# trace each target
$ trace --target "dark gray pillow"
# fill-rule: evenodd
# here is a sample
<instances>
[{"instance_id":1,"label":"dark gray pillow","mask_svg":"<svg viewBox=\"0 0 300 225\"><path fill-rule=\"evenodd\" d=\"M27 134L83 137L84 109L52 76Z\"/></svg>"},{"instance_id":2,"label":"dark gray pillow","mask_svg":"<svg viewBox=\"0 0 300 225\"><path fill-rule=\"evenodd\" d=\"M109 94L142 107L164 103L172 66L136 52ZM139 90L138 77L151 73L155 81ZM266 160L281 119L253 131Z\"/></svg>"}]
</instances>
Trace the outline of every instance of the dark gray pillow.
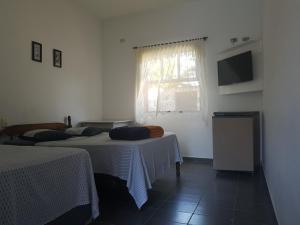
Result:
<instances>
[{"instance_id":1,"label":"dark gray pillow","mask_svg":"<svg viewBox=\"0 0 300 225\"><path fill-rule=\"evenodd\" d=\"M81 134L81 136L94 136L103 132L108 132L111 130L108 128L103 128L91 127L87 127L86 130L85 128Z\"/></svg>"},{"instance_id":2,"label":"dark gray pillow","mask_svg":"<svg viewBox=\"0 0 300 225\"><path fill-rule=\"evenodd\" d=\"M71 135L64 133L66 132L60 131L54 131L50 130L52 131L46 131L40 132L36 134L35 134L34 138L39 142L55 141L68 139L68 138L72 137Z\"/></svg>"},{"instance_id":3,"label":"dark gray pillow","mask_svg":"<svg viewBox=\"0 0 300 225\"><path fill-rule=\"evenodd\" d=\"M27 135L20 136L21 139L26 141L39 142L55 141L68 139L68 138L72 137L71 135L67 134L66 133L62 131L52 130L46 130L48 131L44 131L36 132L32 137L30 136L25 136Z\"/></svg>"}]
</instances>

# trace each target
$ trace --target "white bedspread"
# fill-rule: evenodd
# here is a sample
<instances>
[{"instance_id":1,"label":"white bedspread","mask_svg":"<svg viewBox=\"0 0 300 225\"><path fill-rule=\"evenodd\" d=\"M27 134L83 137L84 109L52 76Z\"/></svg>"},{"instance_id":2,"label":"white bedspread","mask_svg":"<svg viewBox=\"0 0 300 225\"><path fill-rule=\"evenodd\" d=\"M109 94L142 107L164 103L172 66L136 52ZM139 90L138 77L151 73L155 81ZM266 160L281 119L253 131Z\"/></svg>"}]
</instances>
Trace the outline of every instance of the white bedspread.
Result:
<instances>
[{"instance_id":1,"label":"white bedspread","mask_svg":"<svg viewBox=\"0 0 300 225\"><path fill-rule=\"evenodd\" d=\"M91 137L77 137L62 141L37 143L41 146L60 146L77 147L85 149L90 153L93 167L95 173L102 173L111 175L127 181L127 185L129 192L134 199L139 209L142 205L148 200L147 190L152 188L152 183L158 178L162 177L170 166L175 164L175 162L182 162L182 159L178 145L176 135L172 133L166 133L164 137L160 138L155 138L137 141L121 141L111 140L108 135L108 133L104 133Z\"/></svg>"},{"instance_id":2,"label":"white bedspread","mask_svg":"<svg viewBox=\"0 0 300 225\"><path fill-rule=\"evenodd\" d=\"M82 205L91 204L92 210L92 217L95 218L99 215L98 200L91 163L89 155L85 150L72 148L57 148L8 146L0 145L0 225L43 225L55 219L75 207Z\"/></svg>"}]
</instances>

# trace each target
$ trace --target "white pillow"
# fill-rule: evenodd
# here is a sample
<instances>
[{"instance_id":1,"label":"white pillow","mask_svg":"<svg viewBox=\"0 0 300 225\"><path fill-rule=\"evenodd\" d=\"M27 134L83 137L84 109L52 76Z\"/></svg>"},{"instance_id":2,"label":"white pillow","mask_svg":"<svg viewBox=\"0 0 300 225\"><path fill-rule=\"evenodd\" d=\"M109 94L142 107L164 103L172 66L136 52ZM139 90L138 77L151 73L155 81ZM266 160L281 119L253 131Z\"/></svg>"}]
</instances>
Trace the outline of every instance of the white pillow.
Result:
<instances>
[{"instance_id":1,"label":"white pillow","mask_svg":"<svg viewBox=\"0 0 300 225\"><path fill-rule=\"evenodd\" d=\"M87 127L76 127L72 128L69 128L65 130L65 133L71 135L81 135L82 133Z\"/></svg>"},{"instance_id":2,"label":"white pillow","mask_svg":"<svg viewBox=\"0 0 300 225\"><path fill-rule=\"evenodd\" d=\"M38 129L34 130L28 131L23 134L24 137L30 137L34 138L36 134L41 132L48 131L53 131L50 129Z\"/></svg>"}]
</instances>

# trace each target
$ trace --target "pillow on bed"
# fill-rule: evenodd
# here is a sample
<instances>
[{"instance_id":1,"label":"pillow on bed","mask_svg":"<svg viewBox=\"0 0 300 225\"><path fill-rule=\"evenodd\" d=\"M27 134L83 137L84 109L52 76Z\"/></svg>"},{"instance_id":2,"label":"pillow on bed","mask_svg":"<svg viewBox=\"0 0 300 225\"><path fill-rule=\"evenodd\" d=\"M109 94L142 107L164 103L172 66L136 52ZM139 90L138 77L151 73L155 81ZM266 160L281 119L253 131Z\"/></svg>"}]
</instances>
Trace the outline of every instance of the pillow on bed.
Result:
<instances>
[{"instance_id":1,"label":"pillow on bed","mask_svg":"<svg viewBox=\"0 0 300 225\"><path fill-rule=\"evenodd\" d=\"M106 128L102 128L92 127L88 127L82 132L82 136L93 136L99 134L103 132L108 132L112 129Z\"/></svg>"},{"instance_id":2,"label":"pillow on bed","mask_svg":"<svg viewBox=\"0 0 300 225\"><path fill-rule=\"evenodd\" d=\"M109 132L110 129L106 128L90 127L76 127L74 128L69 128L65 130L65 133L74 136L94 136L103 132Z\"/></svg>"},{"instance_id":3,"label":"pillow on bed","mask_svg":"<svg viewBox=\"0 0 300 225\"><path fill-rule=\"evenodd\" d=\"M28 131L23 134L22 136L31 138L35 138L33 137L38 133L48 131L54 131L50 129L36 129L34 130Z\"/></svg>"},{"instance_id":4,"label":"pillow on bed","mask_svg":"<svg viewBox=\"0 0 300 225\"><path fill-rule=\"evenodd\" d=\"M68 138L72 137L72 136L62 131L52 130L44 129L41 129L37 130L29 131L23 134L20 138L24 140L38 142L55 141L68 139Z\"/></svg>"},{"instance_id":5,"label":"pillow on bed","mask_svg":"<svg viewBox=\"0 0 300 225\"><path fill-rule=\"evenodd\" d=\"M82 132L88 127L71 127L73 128L69 128L65 130L65 133L73 136L81 136Z\"/></svg>"},{"instance_id":6,"label":"pillow on bed","mask_svg":"<svg viewBox=\"0 0 300 225\"><path fill-rule=\"evenodd\" d=\"M150 130L145 127L118 127L120 128L115 128L110 131L109 134L110 138L113 140L141 140L145 139L150 138Z\"/></svg>"},{"instance_id":7,"label":"pillow on bed","mask_svg":"<svg viewBox=\"0 0 300 225\"><path fill-rule=\"evenodd\" d=\"M50 129L37 129L29 131L28 131L18 137L22 140L36 142L38 141L35 139L35 135L40 132L51 131Z\"/></svg>"},{"instance_id":8,"label":"pillow on bed","mask_svg":"<svg viewBox=\"0 0 300 225\"><path fill-rule=\"evenodd\" d=\"M148 129L149 129L151 139L152 138L158 138L163 136L164 134L164 129L162 127L158 126L149 125L147 126L143 126L146 127Z\"/></svg>"},{"instance_id":9,"label":"pillow on bed","mask_svg":"<svg viewBox=\"0 0 300 225\"><path fill-rule=\"evenodd\" d=\"M47 131L41 132L36 134L35 137L39 142L53 141L64 140L72 137L71 135L64 133L66 132L60 131L50 130L52 131Z\"/></svg>"}]
</instances>

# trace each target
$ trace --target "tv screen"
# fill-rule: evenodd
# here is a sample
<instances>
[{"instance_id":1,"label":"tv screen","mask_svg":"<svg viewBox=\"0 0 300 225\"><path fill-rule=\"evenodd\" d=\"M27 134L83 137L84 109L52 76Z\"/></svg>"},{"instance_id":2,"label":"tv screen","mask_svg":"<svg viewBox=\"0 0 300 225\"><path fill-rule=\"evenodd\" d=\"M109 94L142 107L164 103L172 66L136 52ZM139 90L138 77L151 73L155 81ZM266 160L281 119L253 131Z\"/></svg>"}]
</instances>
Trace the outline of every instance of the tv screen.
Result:
<instances>
[{"instance_id":1,"label":"tv screen","mask_svg":"<svg viewBox=\"0 0 300 225\"><path fill-rule=\"evenodd\" d=\"M218 62L218 80L219 86L227 85L237 83L249 81L253 80L253 74L252 57L252 53L253 52L249 51L244 53L219 61Z\"/></svg>"}]
</instances>

